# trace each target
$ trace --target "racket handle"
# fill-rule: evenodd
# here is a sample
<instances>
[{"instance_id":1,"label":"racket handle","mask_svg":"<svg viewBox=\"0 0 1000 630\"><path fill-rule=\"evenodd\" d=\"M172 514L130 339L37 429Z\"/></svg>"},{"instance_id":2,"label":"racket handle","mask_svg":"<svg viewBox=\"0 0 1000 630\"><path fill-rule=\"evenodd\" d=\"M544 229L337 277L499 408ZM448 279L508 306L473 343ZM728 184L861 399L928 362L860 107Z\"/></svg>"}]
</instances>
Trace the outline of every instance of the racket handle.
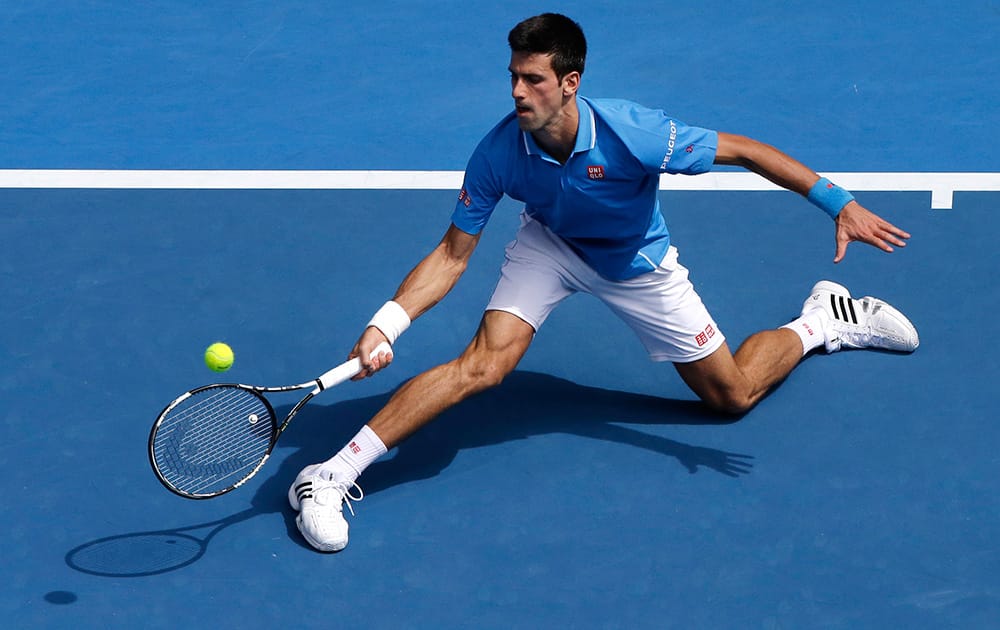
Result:
<instances>
[{"instance_id":1,"label":"racket handle","mask_svg":"<svg viewBox=\"0 0 1000 630\"><path fill-rule=\"evenodd\" d=\"M361 372L362 368L360 357L356 357L325 373L316 379L318 386L314 393L322 391L352 378ZM385 342L381 342L371 353L370 357L374 358L383 352L391 354L392 350L390 345Z\"/></svg>"}]
</instances>

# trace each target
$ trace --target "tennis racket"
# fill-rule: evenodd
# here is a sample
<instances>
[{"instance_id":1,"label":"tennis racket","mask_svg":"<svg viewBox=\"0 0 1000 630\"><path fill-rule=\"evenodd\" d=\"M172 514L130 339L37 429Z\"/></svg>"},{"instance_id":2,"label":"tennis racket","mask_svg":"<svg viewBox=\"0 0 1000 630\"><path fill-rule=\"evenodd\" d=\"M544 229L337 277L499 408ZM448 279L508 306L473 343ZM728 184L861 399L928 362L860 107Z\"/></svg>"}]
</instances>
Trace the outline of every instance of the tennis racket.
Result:
<instances>
[{"instance_id":1,"label":"tennis racket","mask_svg":"<svg viewBox=\"0 0 1000 630\"><path fill-rule=\"evenodd\" d=\"M334 368L312 381L290 386L266 387L238 384L212 384L189 391L175 399L160 413L152 427L148 443L148 453L154 473L167 489L185 498L206 499L222 495L239 487L256 474L267 461L279 437L297 413L316 395L357 375L362 370L360 358L354 358ZM279 425L272 405L262 394L303 390L312 388L291 410ZM383 342L372 352L372 358L383 352L392 353L389 344Z\"/></svg>"}]
</instances>

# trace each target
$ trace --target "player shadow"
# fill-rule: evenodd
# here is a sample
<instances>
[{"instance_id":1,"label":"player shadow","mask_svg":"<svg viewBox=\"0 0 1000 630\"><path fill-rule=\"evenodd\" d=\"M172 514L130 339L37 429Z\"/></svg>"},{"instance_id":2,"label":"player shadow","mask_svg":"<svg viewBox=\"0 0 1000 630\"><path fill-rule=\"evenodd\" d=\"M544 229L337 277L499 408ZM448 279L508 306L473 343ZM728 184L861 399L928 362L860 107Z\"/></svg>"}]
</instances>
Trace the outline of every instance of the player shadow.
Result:
<instances>
[{"instance_id":1,"label":"player shadow","mask_svg":"<svg viewBox=\"0 0 1000 630\"><path fill-rule=\"evenodd\" d=\"M699 401L678 400L585 386L543 373L515 371L499 386L467 400L443 414L366 470L361 483L367 496L404 484L429 479L443 472L461 451L543 435L560 433L627 445L657 453L674 460L692 474L705 469L734 478L751 472L753 456L688 444L637 429L633 425L716 425L733 423L741 417L713 412ZM324 405L314 404L303 410L279 442L279 449L295 448L275 470L264 472L269 478L257 490L253 504L262 511L284 511L290 537L303 545L286 498L287 489L303 466L328 459L389 400L388 394ZM289 409L279 407L277 414L282 417Z\"/></svg>"},{"instance_id":2,"label":"player shadow","mask_svg":"<svg viewBox=\"0 0 1000 630\"><path fill-rule=\"evenodd\" d=\"M629 445L670 457L693 474L704 468L733 478L752 472L752 456L692 445L638 430L633 425L716 425L734 422L740 418L714 413L699 402L678 400L584 386L547 374L518 371L510 375L500 386L469 399L439 417L365 472L362 486L369 495L400 485L432 478L448 468L460 451L548 434L561 433ZM104 537L75 546L65 556L66 564L75 571L108 578L150 577L184 568L203 558L212 539L226 528L265 513L284 513L289 538L306 547L295 526L294 515L287 501L287 489L302 467L330 457L390 399L388 394L349 400L326 406L314 403L306 406L279 440L277 454L258 476L263 478L247 509L219 520L167 529L125 533ZM288 404L275 409L282 418L291 408Z\"/></svg>"}]
</instances>

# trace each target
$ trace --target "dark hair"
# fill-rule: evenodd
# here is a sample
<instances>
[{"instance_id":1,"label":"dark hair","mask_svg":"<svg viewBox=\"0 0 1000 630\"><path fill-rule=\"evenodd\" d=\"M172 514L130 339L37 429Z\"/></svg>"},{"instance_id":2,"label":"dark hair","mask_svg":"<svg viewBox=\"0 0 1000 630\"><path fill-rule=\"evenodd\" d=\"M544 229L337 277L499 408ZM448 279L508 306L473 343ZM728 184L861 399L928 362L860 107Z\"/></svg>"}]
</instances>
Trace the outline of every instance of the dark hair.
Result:
<instances>
[{"instance_id":1,"label":"dark hair","mask_svg":"<svg viewBox=\"0 0 1000 630\"><path fill-rule=\"evenodd\" d=\"M512 52L535 54L552 54L551 65L556 75L560 80L569 73L575 71L583 74L587 49L586 39L580 25L564 15L552 13L546 13L523 20L511 30L508 36L508 42Z\"/></svg>"}]
</instances>

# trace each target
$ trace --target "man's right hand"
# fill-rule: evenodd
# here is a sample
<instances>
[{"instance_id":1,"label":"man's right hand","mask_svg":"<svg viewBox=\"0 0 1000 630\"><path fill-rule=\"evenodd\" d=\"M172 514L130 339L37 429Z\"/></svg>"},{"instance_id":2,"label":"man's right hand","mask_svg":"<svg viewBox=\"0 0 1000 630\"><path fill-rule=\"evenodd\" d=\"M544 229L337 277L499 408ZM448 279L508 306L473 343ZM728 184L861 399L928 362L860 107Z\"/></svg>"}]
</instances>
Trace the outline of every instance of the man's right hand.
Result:
<instances>
[{"instance_id":1,"label":"man's right hand","mask_svg":"<svg viewBox=\"0 0 1000 630\"><path fill-rule=\"evenodd\" d=\"M392 352L381 352L373 357L372 354L377 346L388 341L385 335L377 328L369 325L365 330L348 356L348 359L361 358L362 370L351 380L360 380L371 376L391 363L393 358Z\"/></svg>"}]
</instances>

